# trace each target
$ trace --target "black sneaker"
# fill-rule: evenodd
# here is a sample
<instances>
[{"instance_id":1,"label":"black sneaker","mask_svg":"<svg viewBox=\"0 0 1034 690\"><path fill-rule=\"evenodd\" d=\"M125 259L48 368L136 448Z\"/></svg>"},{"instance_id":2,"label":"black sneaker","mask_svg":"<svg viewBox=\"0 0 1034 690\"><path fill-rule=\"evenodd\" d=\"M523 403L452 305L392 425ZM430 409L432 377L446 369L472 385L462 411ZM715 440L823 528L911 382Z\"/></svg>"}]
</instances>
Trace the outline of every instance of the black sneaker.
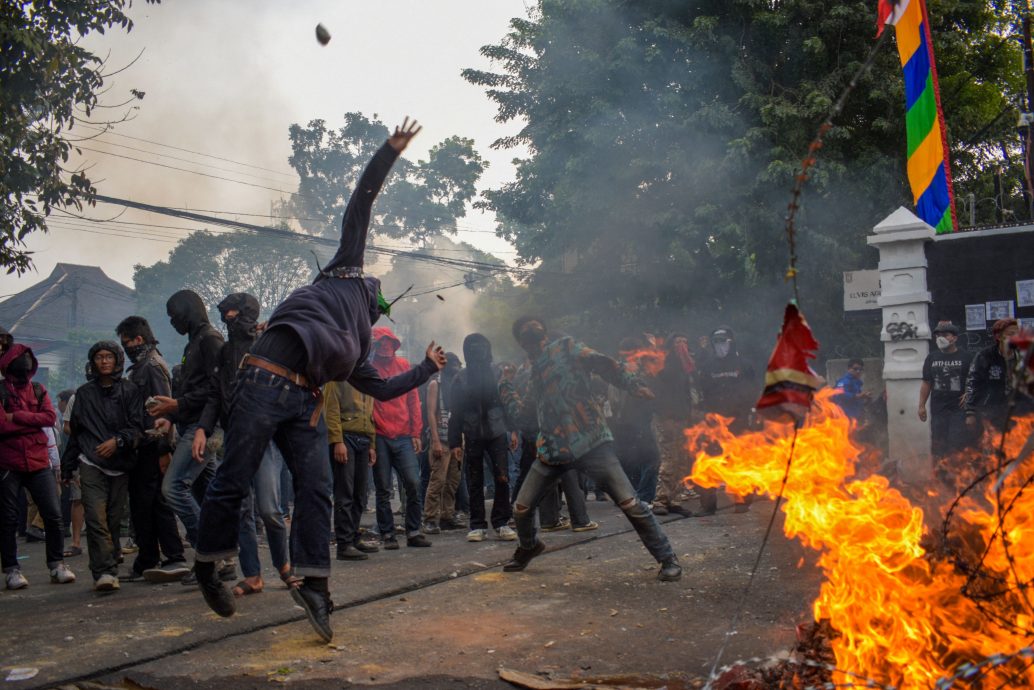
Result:
<instances>
[{"instance_id":1,"label":"black sneaker","mask_svg":"<svg viewBox=\"0 0 1034 690\"><path fill-rule=\"evenodd\" d=\"M536 544L530 549L525 549L522 547L518 546L514 553L513 557L503 565L504 572L516 572L523 571L531 560L541 554L545 549L544 543L536 540Z\"/></svg>"},{"instance_id":2,"label":"black sneaker","mask_svg":"<svg viewBox=\"0 0 1034 690\"><path fill-rule=\"evenodd\" d=\"M366 560L370 557L352 545L349 545L342 549L338 549L336 556L337 560L349 560L353 561Z\"/></svg>"},{"instance_id":3,"label":"black sneaker","mask_svg":"<svg viewBox=\"0 0 1034 690\"><path fill-rule=\"evenodd\" d=\"M400 548L398 540L393 536L383 538L383 548L386 550L397 550Z\"/></svg>"},{"instance_id":4,"label":"black sneaker","mask_svg":"<svg viewBox=\"0 0 1034 690\"><path fill-rule=\"evenodd\" d=\"M686 517L691 517L693 514L693 512L680 504L673 503L667 506L667 511L672 514L677 514Z\"/></svg>"},{"instance_id":5,"label":"black sneaker","mask_svg":"<svg viewBox=\"0 0 1034 690\"><path fill-rule=\"evenodd\" d=\"M451 518L449 519L441 519L438 524L439 528L442 530L458 530L467 528L465 524Z\"/></svg>"},{"instance_id":6,"label":"black sneaker","mask_svg":"<svg viewBox=\"0 0 1034 690\"><path fill-rule=\"evenodd\" d=\"M144 580L144 574L134 569L131 569L128 573L124 574L119 574L117 579L121 582L136 582Z\"/></svg>"},{"instance_id":7,"label":"black sneaker","mask_svg":"<svg viewBox=\"0 0 1034 690\"><path fill-rule=\"evenodd\" d=\"M353 545L355 549L363 553L369 554L370 553L375 553L380 550L378 546L374 544L357 540Z\"/></svg>"},{"instance_id":8,"label":"black sneaker","mask_svg":"<svg viewBox=\"0 0 1034 690\"><path fill-rule=\"evenodd\" d=\"M184 577L190 575L190 570L186 563L179 561L173 561L154 568L144 570L142 574L144 579L152 583L166 583L178 581L182 581Z\"/></svg>"},{"instance_id":9,"label":"black sneaker","mask_svg":"<svg viewBox=\"0 0 1034 690\"><path fill-rule=\"evenodd\" d=\"M423 535L419 534L412 537L407 538L407 547L428 547L432 546L432 542Z\"/></svg>"},{"instance_id":10,"label":"black sneaker","mask_svg":"<svg viewBox=\"0 0 1034 690\"><path fill-rule=\"evenodd\" d=\"M211 609L221 617L230 617L235 613L236 603L233 594L223 583L216 574L212 563L195 563L194 574L205 601Z\"/></svg>"},{"instance_id":11,"label":"black sneaker","mask_svg":"<svg viewBox=\"0 0 1034 690\"><path fill-rule=\"evenodd\" d=\"M290 593L295 602L305 610L308 619L313 628L325 643L329 643L333 638L333 631L330 625L329 616L333 609L333 603L328 594L323 593L307 587L303 584L298 587L292 587Z\"/></svg>"},{"instance_id":12,"label":"black sneaker","mask_svg":"<svg viewBox=\"0 0 1034 690\"><path fill-rule=\"evenodd\" d=\"M657 579L664 582L671 582L679 580L682 574L682 569L676 557L673 556L661 562L661 566L657 575Z\"/></svg>"}]
</instances>

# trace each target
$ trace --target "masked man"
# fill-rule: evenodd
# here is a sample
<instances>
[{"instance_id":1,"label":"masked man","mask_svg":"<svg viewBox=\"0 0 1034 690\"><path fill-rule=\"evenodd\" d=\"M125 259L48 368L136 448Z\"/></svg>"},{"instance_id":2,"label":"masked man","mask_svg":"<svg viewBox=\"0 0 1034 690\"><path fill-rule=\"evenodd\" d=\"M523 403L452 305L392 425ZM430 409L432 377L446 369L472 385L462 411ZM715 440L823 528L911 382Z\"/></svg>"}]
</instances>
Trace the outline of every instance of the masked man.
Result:
<instances>
[{"instance_id":1,"label":"masked man","mask_svg":"<svg viewBox=\"0 0 1034 690\"><path fill-rule=\"evenodd\" d=\"M274 310L264 331L242 362L226 431L224 459L210 485L202 507L195 570L205 600L218 615L231 616L237 607L233 596L215 575L215 561L233 556L237 552L239 510L270 442L275 440L292 475L295 489L295 508L290 537L290 560L304 581L290 590L293 599L305 612L310 623L324 641L331 641L333 632L328 618L332 608L328 586L330 571L330 532L333 503L327 430L321 414L321 387L328 382L346 380L356 389L381 400L392 399L420 385L444 365L444 352L432 343L423 362L407 372L385 381L366 360L370 352L370 329L380 312L379 280L363 276L363 259L373 203L394 161L420 129L406 120L377 152L361 176L345 210L339 249L313 284L299 288Z\"/></svg>"},{"instance_id":2,"label":"masked man","mask_svg":"<svg viewBox=\"0 0 1034 690\"><path fill-rule=\"evenodd\" d=\"M522 317L513 323L513 335L533 363L528 401L518 396L511 380L500 381L500 395L512 419L519 419L524 404L535 404L540 427L538 459L527 474L513 507L520 542L511 560L504 565L504 572L523 571L530 561L544 551L545 546L536 536L535 509L547 492L554 491L560 475L570 466L585 473L606 492L624 513L653 557L662 565L657 578L666 582L679 579L682 571L671 545L649 507L638 499L613 450L613 437L605 422L603 411L590 394L591 375L596 374L612 385L649 400L653 394L619 363L568 337L549 340L542 320L534 317Z\"/></svg>"}]
</instances>

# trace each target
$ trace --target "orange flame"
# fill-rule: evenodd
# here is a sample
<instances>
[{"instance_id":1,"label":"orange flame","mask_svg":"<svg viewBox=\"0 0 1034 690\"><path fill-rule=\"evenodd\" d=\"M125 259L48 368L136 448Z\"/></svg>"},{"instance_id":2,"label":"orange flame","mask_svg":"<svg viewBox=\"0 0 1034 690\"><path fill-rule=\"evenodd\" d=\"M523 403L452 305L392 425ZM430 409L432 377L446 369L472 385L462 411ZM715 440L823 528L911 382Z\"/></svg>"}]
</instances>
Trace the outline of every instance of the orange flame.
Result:
<instances>
[{"instance_id":1,"label":"orange flame","mask_svg":"<svg viewBox=\"0 0 1034 690\"><path fill-rule=\"evenodd\" d=\"M657 376L664 369L666 358L666 351L658 347L652 347L631 351L621 351L621 356L627 370L632 373L643 374L653 377Z\"/></svg>"},{"instance_id":2,"label":"orange flame","mask_svg":"<svg viewBox=\"0 0 1034 690\"><path fill-rule=\"evenodd\" d=\"M1028 644L1034 624L1034 610L1022 599L1024 590L1016 585L1034 579L1034 485L1023 494L1024 481L1034 482L1034 473L1027 463L1003 480L1001 503L992 485L981 496L963 497L950 538L965 540L975 563L987 543L991 544L982 568L1005 594L979 602L963 594L968 577L943 557L934 557L924 549L924 514L881 475L859 476L858 470L865 451L848 437L853 424L831 400L832 390L820 391L810 417L797 433L792 466L784 492L785 534L820 553L819 564L826 578L812 609L816 620L827 619L840 634L830 641L837 660L833 683L861 682L858 676L902 688L929 688L966 661L977 661L993 654L1015 652ZM738 495L778 493L794 438L793 427L767 421L762 429L735 436L729 429L730 420L710 414L703 422L685 431L688 449L696 460L690 480L704 486L726 485L727 490ZM1012 676L1005 688L1034 684L1034 668L1019 660L995 671ZM1011 433L1005 457L1015 458L1034 425L1034 420L1026 419ZM1006 516L1005 540L994 538L999 524L998 504L1005 506L1017 501Z\"/></svg>"}]
</instances>

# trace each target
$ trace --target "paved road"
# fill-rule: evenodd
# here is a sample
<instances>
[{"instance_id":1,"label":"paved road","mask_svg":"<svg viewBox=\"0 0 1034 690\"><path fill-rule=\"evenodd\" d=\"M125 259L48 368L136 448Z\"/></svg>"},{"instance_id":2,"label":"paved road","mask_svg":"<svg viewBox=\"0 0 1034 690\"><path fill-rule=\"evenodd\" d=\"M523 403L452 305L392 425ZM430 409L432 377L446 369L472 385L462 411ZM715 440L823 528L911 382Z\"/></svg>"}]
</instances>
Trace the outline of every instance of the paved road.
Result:
<instances>
[{"instance_id":1,"label":"paved road","mask_svg":"<svg viewBox=\"0 0 1034 690\"><path fill-rule=\"evenodd\" d=\"M20 544L23 568L33 585L22 591L0 593L0 610L9 633L0 638L0 670L31 666L40 672L30 680L5 683L8 688L50 687L78 679L144 679L154 688L207 687L265 687L270 680L289 681L298 688L398 683L398 687L447 687L454 679L468 687L510 687L494 681L500 666L531 672L552 672L560 676L636 673L679 673L691 677L705 674L739 604L747 610L725 658L772 654L793 645L795 624L808 620L820 578L813 566L814 555L776 533L749 598L742 593L773 503L757 503L749 514L734 514L727 508L712 518L668 519L665 527L686 570L680 583L659 583L655 579L656 566L614 504L590 502L590 515L602 525L599 531L576 534L566 531L543 536L550 550L520 574L503 574L498 566L510 556L514 543L467 543L459 531L435 536L433 548L380 552L364 562L336 562L330 590L339 609L332 618L337 635L332 646L320 643L269 567L266 591L239 601L239 615L220 620L207 609L196 589L173 585L125 584L119 593L102 595L91 592L85 557L70 560L81 581L64 587L47 583L41 544Z\"/></svg>"}]
</instances>

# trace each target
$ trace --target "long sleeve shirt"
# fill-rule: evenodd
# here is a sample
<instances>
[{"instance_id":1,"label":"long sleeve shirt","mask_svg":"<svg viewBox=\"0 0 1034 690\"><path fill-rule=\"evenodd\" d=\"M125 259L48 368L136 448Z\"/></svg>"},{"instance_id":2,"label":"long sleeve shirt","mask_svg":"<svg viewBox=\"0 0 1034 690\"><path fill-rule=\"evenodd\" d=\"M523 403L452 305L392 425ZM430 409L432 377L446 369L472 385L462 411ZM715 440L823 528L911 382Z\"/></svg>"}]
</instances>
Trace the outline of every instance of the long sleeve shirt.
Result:
<instances>
[{"instance_id":1,"label":"long sleeve shirt","mask_svg":"<svg viewBox=\"0 0 1034 690\"><path fill-rule=\"evenodd\" d=\"M574 461L600 445L614 440L602 410L591 392L591 375L595 374L622 390L633 390L641 386L640 380L616 361L569 337L563 337L548 344L540 355L533 360L528 394L522 398L511 381L503 380L500 384L500 395L511 420L521 419L525 405L534 404L540 429L538 444L538 458L548 464L564 464Z\"/></svg>"},{"instance_id":2,"label":"long sleeve shirt","mask_svg":"<svg viewBox=\"0 0 1034 690\"><path fill-rule=\"evenodd\" d=\"M377 152L361 176L344 213L339 249L313 284L297 289L275 309L268 322L270 332L282 326L294 331L306 350L305 375L311 385L321 387L329 381L349 380L352 370L370 354L370 327L377 314L376 279L360 277L341 278L325 276L340 268L360 269L363 265L366 241L373 203L398 155L386 142Z\"/></svg>"},{"instance_id":3,"label":"long sleeve shirt","mask_svg":"<svg viewBox=\"0 0 1034 690\"><path fill-rule=\"evenodd\" d=\"M403 395L390 399L385 399L375 395L376 401L374 405L374 419L377 435L391 439L407 437L416 438L422 434L422 415L419 395L414 386ZM399 376L411 371L407 359L396 356L387 361L382 361L375 358L372 366L376 373L390 381ZM354 375L349 381L359 390L363 390L363 386L355 381ZM417 385L427 380L432 372L428 373Z\"/></svg>"},{"instance_id":4,"label":"long sleeve shirt","mask_svg":"<svg viewBox=\"0 0 1034 690\"><path fill-rule=\"evenodd\" d=\"M375 403L373 398L360 392L352 386L344 382L330 382L323 388L324 404L324 412L328 434L329 444L343 443L345 433L365 436L374 441L376 434L373 417Z\"/></svg>"}]
</instances>

